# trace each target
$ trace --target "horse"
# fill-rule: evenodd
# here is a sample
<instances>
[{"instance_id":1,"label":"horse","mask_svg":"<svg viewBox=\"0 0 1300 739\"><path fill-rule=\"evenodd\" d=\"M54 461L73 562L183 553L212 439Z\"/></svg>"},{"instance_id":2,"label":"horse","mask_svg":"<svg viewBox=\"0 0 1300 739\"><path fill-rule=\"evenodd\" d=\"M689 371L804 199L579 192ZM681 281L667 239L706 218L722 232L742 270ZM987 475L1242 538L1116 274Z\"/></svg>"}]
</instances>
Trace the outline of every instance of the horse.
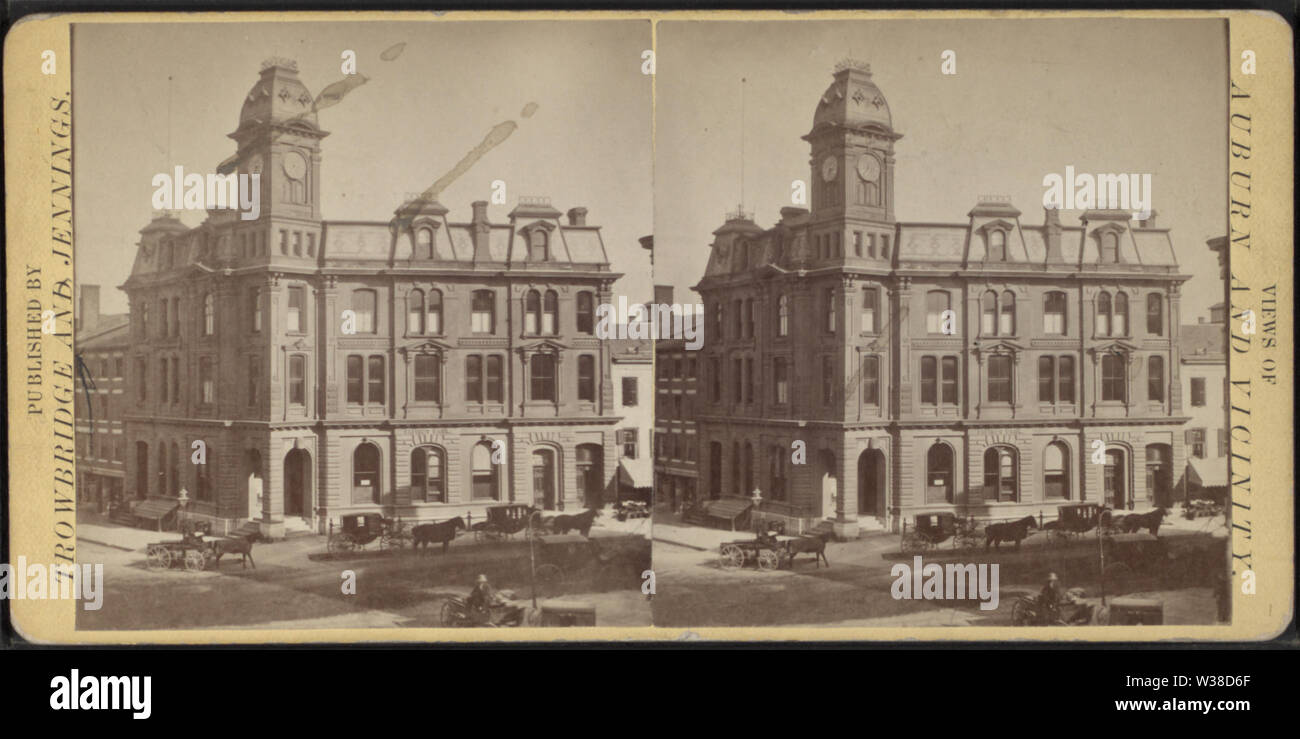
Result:
<instances>
[{"instance_id":1,"label":"horse","mask_svg":"<svg viewBox=\"0 0 1300 739\"><path fill-rule=\"evenodd\" d=\"M457 531L467 529L464 520L459 516L443 522L417 525L411 529L413 549L419 549L422 544L427 545L441 543L443 554L447 552L450 541L454 539Z\"/></svg>"},{"instance_id":2,"label":"horse","mask_svg":"<svg viewBox=\"0 0 1300 739\"><path fill-rule=\"evenodd\" d=\"M557 515L549 522L556 534L565 534L570 530L577 530L585 537L589 538L594 519L600 515L600 510L593 508L580 514L572 515Z\"/></svg>"},{"instance_id":3,"label":"horse","mask_svg":"<svg viewBox=\"0 0 1300 739\"><path fill-rule=\"evenodd\" d=\"M986 539L986 551L992 544L996 551L1001 543L1015 541L1016 551L1020 548L1021 541L1028 536L1028 529L1038 529L1037 523L1031 514L1021 519L1015 521L986 525L985 529Z\"/></svg>"},{"instance_id":4,"label":"horse","mask_svg":"<svg viewBox=\"0 0 1300 739\"><path fill-rule=\"evenodd\" d=\"M1122 522L1117 524L1124 533L1135 533L1143 528L1147 528L1151 535L1156 536L1164 518L1168 513L1167 509L1162 507L1143 514L1131 514L1123 518Z\"/></svg>"},{"instance_id":5,"label":"horse","mask_svg":"<svg viewBox=\"0 0 1300 739\"><path fill-rule=\"evenodd\" d=\"M788 541L787 545L791 567L797 555L804 553L813 553L815 566L818 569L823 561L829 569L829 561L825 555L826 537L818 535L811 534L802 536Z\"/></svg>"},{"instance_id":6,"label":"horse","mask_svg":"<svg viewBox=\"0 0 1300 739\"><path fill-rule=\"evenodd\" d=\"M255 540L259 537L259 533L255 532L250 534L245 538L233 537L221 539L210 543L211 551L215 558L216 567L219 567L221 557L226 554L239 554L241 558L241 569L245 568L247 564L253 564L253 570L257 568L252 556L252 550Z\"/></svg>"}]
</instances>

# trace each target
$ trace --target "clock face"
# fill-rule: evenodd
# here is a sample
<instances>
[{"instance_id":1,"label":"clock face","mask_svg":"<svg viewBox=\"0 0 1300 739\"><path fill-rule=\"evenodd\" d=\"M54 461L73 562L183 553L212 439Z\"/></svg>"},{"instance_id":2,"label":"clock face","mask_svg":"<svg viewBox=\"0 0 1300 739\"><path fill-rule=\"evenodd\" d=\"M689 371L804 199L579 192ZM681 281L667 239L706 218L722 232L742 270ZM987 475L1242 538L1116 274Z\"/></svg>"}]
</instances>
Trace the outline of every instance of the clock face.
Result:
<instances>
[{"instance_id":1,"label":"clock face","mask_svg":"<svg viewBox=\"0 0 1300 739\"><path fill-rule=\"evenodd\" d=\"M868 154L862 154L857 161L857 170L860 177L864 180L870 182L875 182L878 178L880 174L880 164L878 159Z\"/></svg>"},{"instance_id":2,"label":"clock face","mask_svg":"<svg viewBox=\"0 0 1300 739\"><path fill-rule=\"evenodd\" d=\"M283 162L283 168L285 173L290 179L297 180L302 179L306 171L306 163L302 155L297 152L290 152L285 155Z\"/></svg>"},{"instance_id":3,"label":"clock face","mask_svg":"<svg viewBox=\"0 0 1300 739\"><path fill-rule=\"evenodd\" d=\"M832 155L823 160L821 171L822 175L824 181L830 181L836 176L837 170L837 161Z\"/></svg>"},{"instance_id":4,"label":"clock face","mask_svg":"<svg viewBox=\"0 0 1300 739\"><path fill-rule=\"evenodd\" d=\"M247 168L249 173L254 174L260 174L263 170L263 162L262 157L258 154L253 154L248 160Z\"/></svg>"}]
</instances>

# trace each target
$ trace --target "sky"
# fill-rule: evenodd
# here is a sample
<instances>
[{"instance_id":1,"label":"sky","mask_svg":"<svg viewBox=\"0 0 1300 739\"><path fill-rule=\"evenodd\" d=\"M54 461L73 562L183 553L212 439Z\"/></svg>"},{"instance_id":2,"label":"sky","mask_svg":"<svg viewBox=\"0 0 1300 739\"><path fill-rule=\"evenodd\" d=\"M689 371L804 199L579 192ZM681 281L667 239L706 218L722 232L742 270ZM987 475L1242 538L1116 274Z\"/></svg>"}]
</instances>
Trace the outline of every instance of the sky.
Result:
<instances>
[{"instance_id":1,"label":"sky","mask_svg":"<svg viewBox=\"0 0 1300 739\"><path fill-rule=\"evenodd\" d=\"M656 28L655 137L655 282L674 286L677 302L697 299L690 289L703 276L713 232L741 200L760 226L771 227L790 200L792 179L809 180L809 148L800 138L809 131L819 98L831 82L834 65L846 56L868 62L903 138L896 142L896 219L963 223L980 194L1008 195L1021 212L1022 225L1042 224L1043 177L1073 164L1077 173L1150 173L1158 226L1169 228L1182 272L1194 275L1182 288L1182 323L1194 323L1224 297L1216 258L1205 245L1208 239L1226 234L1227 67L1226 26L1219 20L1072 19L954 20L661 22ZM956 75L941 75L941 54L955 51ZM1079 211L1062 211L1062 224L1077 226Z\"/></svg>"},{"instance_id":2,"label":"sky","mask_svg":"<svg viewBox=\"0 0 1300 739\"><path fill-rule=\"evenodd\" d=\"M559 211L585 205L589 224L600 226L613 271L626 274L613 288L636 303L651 298L650 255L637 241L652 232L652 78L641 73L642 51L651 47L649 21L513 22L408 22L77 24L73 30L74 176L77 280L102 285L101 311L126 312L126 295L117 288L128 278L140 230L151 220L152 177L182 165L187 172L209 173L236 150L227 135L236 128L244 97L257 81L262 61L275 55L297 60L300 78L314 95L341 77L342 52L351 49L367 82L318 114L319 125L331 134L322 143L321 202L324 219L388 221L405 197L427 189L502 121L515 120L519 128L442 193L440 199L453 221L469 221L471 201L490 199L493 180L506 182L507 204L490 206L489 218L503 223L520 196L547 196ZM206 213L184 212L181 221L198 226ZM381 60L380 53L405 41L396 59ZM528 119L519 115L530 101L538 108Z\"/></svg>"}]
</instances>

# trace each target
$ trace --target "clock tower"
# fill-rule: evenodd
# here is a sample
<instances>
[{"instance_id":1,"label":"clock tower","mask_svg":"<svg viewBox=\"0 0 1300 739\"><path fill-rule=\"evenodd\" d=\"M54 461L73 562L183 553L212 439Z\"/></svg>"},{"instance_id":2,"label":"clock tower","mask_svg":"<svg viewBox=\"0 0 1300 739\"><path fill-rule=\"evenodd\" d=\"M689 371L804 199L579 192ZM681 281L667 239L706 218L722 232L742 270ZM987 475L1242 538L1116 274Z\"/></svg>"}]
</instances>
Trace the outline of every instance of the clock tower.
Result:
<instances>
[{"instance_id":1,"label":"clock tower","mask_svg":"<svg viewBox=\"0 0 1300 739\"><path fill-rule=\"evenodd\" d=\"M260 175L260 216L258 220L259 242L267 247L261 256L315 256L315 244L319 243L320 205L320 141L329 134L317 125L315 99L298 77L297 63L290 59L272 58L263 63L259 78L244 99L238 128L229 136L237 142L238 173Z\"/></svg>"},{"instance_id":2,"label":"clock tower","mask_svg":"<svg viewBox=\"0 0 1300 739\"><path fill-rule=\"evenodd\" d=\"M837 65L832 82L818 102L812 129L803 138L811 144L812 214L814 223L842 221L864 225L873 224L884 226L892 223L894 217L893 188L894 161L892 144L902 136L894 131L888 103L872 80L868 64L846 59Z\"/></svg>"}]
</instances>

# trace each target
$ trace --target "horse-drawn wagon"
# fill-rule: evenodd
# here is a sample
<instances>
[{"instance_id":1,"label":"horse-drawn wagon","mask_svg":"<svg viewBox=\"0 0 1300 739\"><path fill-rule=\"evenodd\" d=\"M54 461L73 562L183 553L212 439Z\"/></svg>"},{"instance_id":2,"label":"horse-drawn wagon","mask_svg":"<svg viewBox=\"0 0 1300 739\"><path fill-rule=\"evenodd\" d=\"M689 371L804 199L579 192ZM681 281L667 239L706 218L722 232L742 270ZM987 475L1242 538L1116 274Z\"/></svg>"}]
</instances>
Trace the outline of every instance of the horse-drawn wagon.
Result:
<instances>
[{"instance_id":1,"label":"horse-drawn wagon","mask_svg":"<svg viewBox=\"0 0 1300 739\"><path fill-rule=\"evenodd\" d=\"M381 550L400 550L410 546L412 539L411 531L400 519L390 520L377 513L364 513L343 515L337 531L331 523L327 544L327 551L336 554L361 550L378 538Z\"/></svg>"},{"instance_id":2,"label":"horse-drawn wagon","mask_svg":"<svg viewBox=\"0 0 1300 739\"><path fill-rule=\"evenodd\" d=\"M510 504L490 507L486 509L486 520L474 524L470 527L474 532L476 541L493 540L509 537L528 528L530 519L538 515L538 510L531 505L519 504Z\"/></svg>"},{"instance_id":3,"label":"horse-drawn wagon","mask_svg":"<svg viewBox=\"0 0 1300 739\"><path fill-rule=\"evenodd\" d=\"M973 520L959 519L953 512L917 513L910 528L905 525L901 540L900 551L905 554L915 554L935 549L945 542L952 540L954 549L974 546L978 539L977 526Z\"/></svg>"},{"instance_id":4,"label":"horse-drawn wagon","mask_svg":"<svg viewBox=\"0 0 1300 739\"><path fill-rule=\"evenodd\" d=\"M182 539L157 542L147 545L146 552L148 568L158 570L181 567L187 571L195 572L206 570L210 548L204 541L201 532L186 532Z\"/></svg>"},{"instance_id":5,"label":"horse-drawn wagon","mask_svg":"<svg viewBox=\"0 0 1300 739\"><path fill-rule=\"evenodd\" d=\"M736 540L722 544L719 551L721 566L729 569L742 567L749 562L754 562L760 570L774 570L792 565L795 557L802 553L812 553L817 567L824 561L829 568L829 562L825 555L825 540L821 535L807 534L792 536L786 535L777 529L759 533L754 539Z\"/></svg>"},{"instance_id":6,"label":"horse-drawn wagon","mask_svg":"<svg viewBox=\"0 0 1300 739\"><path fill-rule=\"evenodd\" d=\"M1054 544L1065 543L1099 527L1106 528L1108 516L1104 513L1107 509L1096 503L1080 503L1060 506L1057 510L1058 516L1056 520L1044 523L1043 528L1048 533L1048 541Z\"/></svg>"}]
</instances>

